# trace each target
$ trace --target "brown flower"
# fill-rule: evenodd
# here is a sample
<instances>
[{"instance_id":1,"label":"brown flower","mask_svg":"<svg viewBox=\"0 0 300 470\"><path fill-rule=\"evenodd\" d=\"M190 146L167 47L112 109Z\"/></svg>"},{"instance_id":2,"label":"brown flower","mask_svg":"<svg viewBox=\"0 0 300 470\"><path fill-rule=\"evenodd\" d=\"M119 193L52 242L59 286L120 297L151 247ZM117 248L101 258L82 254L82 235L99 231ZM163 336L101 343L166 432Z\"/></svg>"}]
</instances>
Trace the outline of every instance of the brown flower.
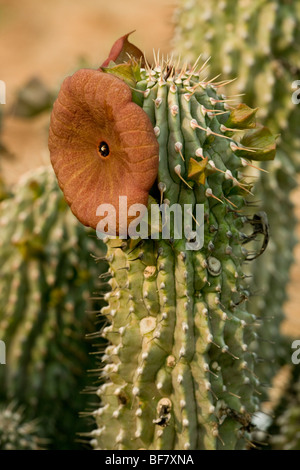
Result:
<instances>
[{"instance_id":1,"label":"brown flower","mask_svg":"<svg viewBox=\"0 0 300 470\"><path fill-rule=\"evenodd\" d=\"M80 69L73 76L65 78L52 112L49 135L49 146L51 161L60 186L74 215L85 225L95 228L101 218L95 214L100 204L111 204L115 207L117 216L117 234L119 229L118 223L119 213L119 196L127 196L128 206L135 203L147 205L149 191L155 180L158 170L158 145L151 122L146 113L139 106L132 102L130 89L121 79L98 70ZM136 218L131 216L127 222Z\"/></svg>"}]
</instances>

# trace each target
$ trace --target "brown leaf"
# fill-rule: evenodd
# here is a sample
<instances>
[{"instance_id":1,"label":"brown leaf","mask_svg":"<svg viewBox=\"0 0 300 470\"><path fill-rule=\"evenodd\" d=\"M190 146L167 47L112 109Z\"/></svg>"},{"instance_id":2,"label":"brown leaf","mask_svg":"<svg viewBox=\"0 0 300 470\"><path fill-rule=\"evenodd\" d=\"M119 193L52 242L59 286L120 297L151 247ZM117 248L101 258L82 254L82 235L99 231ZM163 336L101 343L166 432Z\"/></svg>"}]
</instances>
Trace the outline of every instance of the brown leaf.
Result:
<instances>
[{"instance_id":1,"label":"brown leaf","mask_svg":"<svg viewBox=\"0 0 300 470\"><path fill-rule=\"evenodd\" d=\"M145 65L145 58L143 53L134 45L128 41L129 35L135 31L131 31L131 32L118 39L114 44L111 49L108 57L103 63L100 67L107 67L112 60L116 64L121 64L125 63L129 61L130 57L132 57L137 61L141 61L141 66L144 67Z\"/></svg>"}]
</instances>

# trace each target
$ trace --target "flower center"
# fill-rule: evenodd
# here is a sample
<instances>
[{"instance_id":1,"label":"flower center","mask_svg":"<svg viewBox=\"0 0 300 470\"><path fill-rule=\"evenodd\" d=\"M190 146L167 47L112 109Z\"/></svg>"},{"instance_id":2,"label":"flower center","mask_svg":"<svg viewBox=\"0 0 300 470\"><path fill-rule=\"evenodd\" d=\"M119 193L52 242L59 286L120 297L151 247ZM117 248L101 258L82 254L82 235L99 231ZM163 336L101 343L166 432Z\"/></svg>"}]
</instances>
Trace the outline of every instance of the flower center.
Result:
<instances>
[{"instance_id":1,"label":"flower center","mask_svg":"<svg viewBox=\"0 0 300 470\"><path fill-rule=\"evenodd\" d=\"M102 157L106 157L108 156L110 152L108 144L104 141L100 142L100 143L98 147L98 149Z\"/></svg>"}]
</instances>

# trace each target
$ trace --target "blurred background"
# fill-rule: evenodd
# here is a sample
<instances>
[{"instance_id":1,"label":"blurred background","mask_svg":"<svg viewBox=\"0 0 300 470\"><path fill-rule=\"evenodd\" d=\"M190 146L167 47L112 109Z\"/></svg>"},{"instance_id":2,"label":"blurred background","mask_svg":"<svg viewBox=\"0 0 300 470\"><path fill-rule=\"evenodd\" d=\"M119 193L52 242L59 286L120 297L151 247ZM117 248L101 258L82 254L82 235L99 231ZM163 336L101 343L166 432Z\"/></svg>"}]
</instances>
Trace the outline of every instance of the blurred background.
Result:
<instances>
[{"instance_id":1,"label":"blurred background","mask_svg":"<svg viewBox=\"0 0 300 470\"><path fill-rule=\"evenodd\" d=\"M26 192L38 178L46 178L49 185L49 176L42 174L26 181L20 186L21 177L30 170L49 164L49 154L47 144L50 110L54 99L64 78L82 66L97 67L106 59L112 45L116 39L131 31L137 30L130 38L148 57L152 57L153 49L159 50L166 55L173 50L174 25L173 20L177 0L153 0L148 2L139 0L115 0L111 3L106 0L46 0L42 2L37 0L0 0L0 79L6 83L6 104L0 104L0 169L1 179L7 193L16 196L20 192L25 191L26 207L29 215L37 195ZM300 340L300 245L298 242L294 251L294 262L291 268L288 290L288 298L284 305L285 319L282 325L282 331L290 337ZM300 238L300 192L299 186L290 193L296 208L296 216L298 220L297 235ZM9 222L9 214L13 209L8 206L3 208L8 214L2 220L2 237L4 228ZM18 247L22 244L22 250L25 246L30 258L33 246L24 241L17 240ZM70 308L67 299L63 300L56 312ZM77 239L74 243L79 246L81 241L80 229L74 225ZM0 308L6 309L6 302L13 302L8 293ZM77 269L81 262L78 257L72 268ZM8 412L16 411L16 405L11 404ZM8 284L2 283L2 288L12 291ZM10 271L15 270L16 265L10 262ZM9 260L14 259L14 253L12 249ZM48 194L43 193L45 206ZM5 269L0 276L9 276ZM91 239L91 244L86 248L87 252L93 247ZM61 228L65 222L56 222ZM42 189L38 189L38 195L42 194ZM198 44L199 54L202 44ZM0 321L4 311L0 312ZM70 249L64 247L65 253ZM82 272L88 269L85 265ZM2 379L9 382L10 378ZM44 188L43 182L39 188ZM70 283L74 279L70 276ZM22 381L20 387L25 386ZM82 403L78 405L80 411ZM244 100L247 104L247 95ZM53 185L52 192L56 191Z\"/></svg>"},{"instance_id":2,"label":"blurred background","mask_svg":"<svg viewBox=\"0 0 300 470\"><path fill-rule=\"evenodd\" d=\"M34 77L38 77L51 90L56 90L65 76L72 73L85 62L91 67L99 67L106 58L115 39L136 29L133 39L148 56L152 56L153 49L167 53L170 49L170 41L172 37L172 14L174 7L174 0L169 0L146 2L116 0L111 3L104 0L89 0L83 1L59 0L39 2L38 0L25 0L21 2L14 0L0 0L0 42L1 78L7 85L7 104L3 112L8 112L13 106L18 90ZM11 116L5 120L2 137L3 142L13 155L9 158L2 158L1 165L8 183L14 183L24 171L48 162L47 137L48 113L28 122L16 118L12 109Z\"/></svg>"}]
</instances>

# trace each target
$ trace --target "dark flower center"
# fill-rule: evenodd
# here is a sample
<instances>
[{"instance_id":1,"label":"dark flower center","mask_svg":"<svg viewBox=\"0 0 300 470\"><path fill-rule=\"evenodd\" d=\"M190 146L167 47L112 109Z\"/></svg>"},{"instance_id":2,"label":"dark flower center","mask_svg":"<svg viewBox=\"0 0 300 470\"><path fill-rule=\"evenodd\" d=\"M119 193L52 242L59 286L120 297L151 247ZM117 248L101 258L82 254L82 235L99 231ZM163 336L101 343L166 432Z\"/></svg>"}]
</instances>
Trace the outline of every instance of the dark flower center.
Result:
<instances>
[{"instance_id":1,"label":"dark flower center","mask_svg":"<svg viewBox=\"0 0 300 470\"><path fill-rule=\"evenodd\" d=\"M98 149L102 157L106 157L108 156L110 152L108 144L104 141L103 141L101 142L100 143Z\"/></svg>"}]
</instances>

